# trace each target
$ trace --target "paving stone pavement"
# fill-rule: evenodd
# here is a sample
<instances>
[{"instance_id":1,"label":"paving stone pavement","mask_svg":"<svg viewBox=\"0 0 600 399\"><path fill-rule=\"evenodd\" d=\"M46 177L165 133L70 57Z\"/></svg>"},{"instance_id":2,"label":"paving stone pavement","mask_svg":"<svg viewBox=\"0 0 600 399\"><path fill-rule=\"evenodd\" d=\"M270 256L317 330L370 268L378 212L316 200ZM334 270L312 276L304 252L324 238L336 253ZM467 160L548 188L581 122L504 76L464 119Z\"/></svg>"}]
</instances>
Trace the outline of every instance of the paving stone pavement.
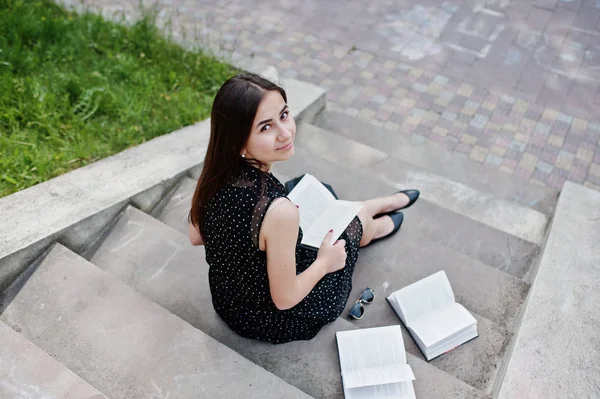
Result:
<instances>
[{"instance_id":1,"label":"paving stone pavement","mask_svg":"<svg viewBox=\"0 0 600 399\"><path fill-rule=\"evenodd\" d=\"M333 1L303 0L159 0L160 18L171 21L174 36L182 42L210 47L237 65L275 65L283 77L293 77L329 88L328 103L331 108L370 121L394 134L405 134L419 140L429 140L472 159L536 182L558 188L568 179L600 191L600 0L444 0L425 0L417 3L406 0L384 0L370 3L358 0ZM94 0L93 5L108 15L123 10L131 12L137 8L138 0Z\"/></svg>"}]
</instances>

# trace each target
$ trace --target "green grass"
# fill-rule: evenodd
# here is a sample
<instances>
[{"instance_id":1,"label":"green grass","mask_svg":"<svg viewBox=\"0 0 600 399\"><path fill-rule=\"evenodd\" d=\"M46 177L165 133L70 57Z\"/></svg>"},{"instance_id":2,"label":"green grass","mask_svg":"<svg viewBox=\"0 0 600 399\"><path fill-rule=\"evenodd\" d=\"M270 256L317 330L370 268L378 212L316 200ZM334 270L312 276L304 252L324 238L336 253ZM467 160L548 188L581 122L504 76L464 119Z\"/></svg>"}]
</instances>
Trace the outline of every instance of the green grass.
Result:
<instances>
[{"instance_id":1,"label":"green grass","mask_svg":"<svg viewBox=\"0 0 600 399\"><path fill-rule=\"evenodd\" d=\"M158 32L151 12L132 26L126 26L107 21L96 15L71 13L49 1L0 0L0 197L7 195L138 144L208 117L214 95L224 80L236 73L232 67L198 51L185 51Z\"/></svg>"}]
</instances>

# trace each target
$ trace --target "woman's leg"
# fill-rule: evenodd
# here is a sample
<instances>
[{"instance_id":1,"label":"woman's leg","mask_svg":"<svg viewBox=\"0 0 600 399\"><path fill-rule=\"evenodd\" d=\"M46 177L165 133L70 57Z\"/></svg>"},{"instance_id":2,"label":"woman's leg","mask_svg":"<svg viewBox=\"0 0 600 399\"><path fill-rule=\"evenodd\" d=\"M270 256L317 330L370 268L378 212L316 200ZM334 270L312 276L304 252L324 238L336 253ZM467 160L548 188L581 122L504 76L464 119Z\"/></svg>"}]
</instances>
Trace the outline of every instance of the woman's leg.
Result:
<instances>
[{"instance_id":1,"label":"woman's leg","mask_svg":"<svg viewBox=\"0 0 600 399\"><path fill-rule=\"evenodd\" d=\"M380 197L362 202L363 206L358 215L363 227L363 234L359 245L363 247L369 244L374 239L382 237L390 233L394 229L394 224L390 217L386 216L375 219L373 217L379 214L393 211L404 206L409 202L409 198L405 194L397 193L391 196Z\"/></svg>"}]
</instances>

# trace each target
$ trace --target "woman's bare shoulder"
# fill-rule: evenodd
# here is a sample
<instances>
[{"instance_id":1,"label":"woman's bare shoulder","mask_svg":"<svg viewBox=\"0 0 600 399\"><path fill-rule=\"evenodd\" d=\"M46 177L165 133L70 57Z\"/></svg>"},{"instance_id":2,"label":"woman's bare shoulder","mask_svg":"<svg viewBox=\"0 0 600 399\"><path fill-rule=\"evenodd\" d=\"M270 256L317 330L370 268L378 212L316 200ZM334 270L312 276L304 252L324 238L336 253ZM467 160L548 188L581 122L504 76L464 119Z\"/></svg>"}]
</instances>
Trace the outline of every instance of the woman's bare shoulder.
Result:
<instances>
[{"instance_id":1,"label":"woman's bare shoulder","mask_svg":"<svg viewBox=\"0 0 600 399\"><path fill-rule=\"evenodd\" d=\"M276 218L281 218L292 217L299 214L296 206L286 197L280 197L273 200L266 211L265 218L274 212L277 215Z\"/></svg>"},{"instance_id":2,"label":"woman's bare shoulder","mask_svg":"<svg viewBox=\"0 0 600 399\"><path fill-rule=\"evenodd\" d=\"M274 240L276 241L296 239L297 237L299 225L299 213L297 207L288 198L278 198L272 202L268 209L262 224L260 232L260 246L262 250L265 246L265 240Z\"/></svg>"}]
</instances>

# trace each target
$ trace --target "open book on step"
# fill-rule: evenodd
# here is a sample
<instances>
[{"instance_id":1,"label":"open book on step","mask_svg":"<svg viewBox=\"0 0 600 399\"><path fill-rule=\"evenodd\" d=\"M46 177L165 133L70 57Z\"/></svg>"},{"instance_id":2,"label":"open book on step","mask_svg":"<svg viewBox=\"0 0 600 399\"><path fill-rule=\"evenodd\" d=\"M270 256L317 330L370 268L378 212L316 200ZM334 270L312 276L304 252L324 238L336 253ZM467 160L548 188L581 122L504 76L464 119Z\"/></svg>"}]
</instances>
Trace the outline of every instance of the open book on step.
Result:
<instances>
[{"instance_id":1,"label":"open book on step","mask_svg":"<svg viewBox=\"0 0 600 399\"><path fill-rule=\"evenodd\" d=\"M450 283L444 271L440 271L399 290L393 293L386 298L414 339L427 360L435 358L478 336L476 319L461 305L456 303Z\"/></svg>"},{"instance_id":2,"label":"open book on step","mask_svg":"<svg viewBox=\"0 0 600 399\"><path fill-rule=\"evenodd\" d=\"M362 206L357 202L338 200L323 185L320 181L310 174L306 174L287 196L292 202L298 206L300 217L300 227L302 228L303 236L301 244L315 248L319 248L325 235L333 228L334 232L331 242L332 244L336 241L358 213Z\"/></svg>"},{"instance_id":3,"label":"open book on step","mask_svg":"<svg viewBox=\"0 0 600 399\"><path fill-rule=\"evenodd\" d=\"M407 362L401 328L397 326L393 326L361 329L337 332L336 336L345 399L364 399L385 398L416 399L412 381L416 378Z\"/></svg>"}]
</instances>

